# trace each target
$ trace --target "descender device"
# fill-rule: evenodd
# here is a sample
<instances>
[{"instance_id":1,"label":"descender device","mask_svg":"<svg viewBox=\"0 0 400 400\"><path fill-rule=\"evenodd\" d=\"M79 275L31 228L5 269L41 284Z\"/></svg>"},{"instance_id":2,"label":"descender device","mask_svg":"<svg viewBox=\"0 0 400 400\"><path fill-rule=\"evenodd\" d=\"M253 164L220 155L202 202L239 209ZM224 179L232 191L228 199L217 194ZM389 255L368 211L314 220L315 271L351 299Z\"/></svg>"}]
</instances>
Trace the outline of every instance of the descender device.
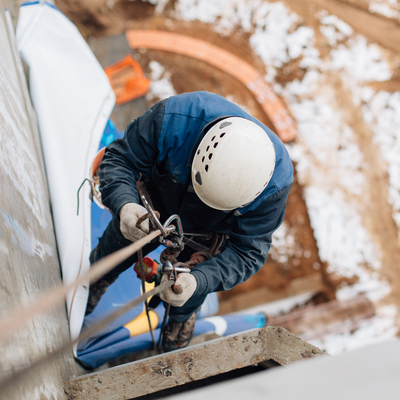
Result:
<instances>
[{"instance_id":1,"label":"descender device","mask_svg":"<svg viewBox=\"0 0 400 400\"><path fill-rule=\"evenodd\" d=\"M156 228L160 230L161 234L159 238L159 242L166 247L160 259L162 260L162 266L154 260L148 257L143 258L142 263L139 261L135 264L134 269L137 275L137 277L141 279L142 270L141 265L143 265L144 279L148 282L155 282L160 279L163 273L170 273L170 279L176 281L178 273L189 273L191 269L183 267L175 267L175 263L170 261L176 258L178 254L182 251L184 246L183 241L184 236L180 217L176 214L172 215L162 224L151 206L143 194L141 198L143 204L146 209L153 224ZM178 293L180 288L174 285L173 290Z\"/></svg>"}]
</instances>

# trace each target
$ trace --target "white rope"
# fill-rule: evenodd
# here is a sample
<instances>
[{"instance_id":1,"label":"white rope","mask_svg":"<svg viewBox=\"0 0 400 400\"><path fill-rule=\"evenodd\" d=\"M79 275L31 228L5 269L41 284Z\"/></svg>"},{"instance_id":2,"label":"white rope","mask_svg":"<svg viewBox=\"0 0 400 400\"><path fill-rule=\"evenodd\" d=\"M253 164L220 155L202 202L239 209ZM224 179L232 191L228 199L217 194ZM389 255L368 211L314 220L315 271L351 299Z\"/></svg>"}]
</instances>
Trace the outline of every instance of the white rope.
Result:
<instances>
[{"instance_id":1,"label":"white rope","mask_svg":"<svg viewBox=\"0 0 400 400\"><path fill-rule=\"evenodd\" d=\"M156 230L145 237L128 246L105 257L92 265L89 272L81 276L73 283L66 285L61 284L50 290L46 293L38 297L31 305L23 306L19 305L6 316L0 319L0 343L10 338L15 331L19 331L24 324L31 320L37 315L45 312L59 305L63 302L70 291L89 280L91 284L94 283L111 270L161 234L160 230Z\"/></svg>"}]
</instances>

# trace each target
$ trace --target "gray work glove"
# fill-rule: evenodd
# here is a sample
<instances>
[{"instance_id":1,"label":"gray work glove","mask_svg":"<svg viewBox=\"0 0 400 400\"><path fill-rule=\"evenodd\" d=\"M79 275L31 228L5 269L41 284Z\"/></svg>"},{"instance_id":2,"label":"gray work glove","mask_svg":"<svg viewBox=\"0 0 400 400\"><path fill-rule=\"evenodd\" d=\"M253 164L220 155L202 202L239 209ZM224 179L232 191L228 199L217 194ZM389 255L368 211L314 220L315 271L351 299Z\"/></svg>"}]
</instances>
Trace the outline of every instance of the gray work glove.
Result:
<instances>
[{"instance_id":1,"label":"gray work glove","mask_svg":"<svg viewBox=\"0 0 400 400\"><path fill-rule=\"evenodd\" d=\"M147 210L142 206L138 204L134 203L127 203L121 208L120 213L120 228L121 232L125 238L133 242L134 242L142 238L149 233L149 219L147 219L141 223L139 229L136 225L138 219L147 213Z\"/></svg>"},{"instance_id":2,"label":"gray work glove","mask_svg":"<svg viewBox=\"0 0 400 400\"><path fill-rule=\"evenodd\" d=\"M159 296L164 301L175 307L180 307L184 305L193 294L196 290L197 284L196 278L192 274L188 273L182 273L178 275L176 282L176 286L180 289L180 293L178 294L173 291L171 286L168 288L161 292ZM168 281L169 277L169 273L165 273L161 279L161 283Z\"/></svg>"}]
</instances>

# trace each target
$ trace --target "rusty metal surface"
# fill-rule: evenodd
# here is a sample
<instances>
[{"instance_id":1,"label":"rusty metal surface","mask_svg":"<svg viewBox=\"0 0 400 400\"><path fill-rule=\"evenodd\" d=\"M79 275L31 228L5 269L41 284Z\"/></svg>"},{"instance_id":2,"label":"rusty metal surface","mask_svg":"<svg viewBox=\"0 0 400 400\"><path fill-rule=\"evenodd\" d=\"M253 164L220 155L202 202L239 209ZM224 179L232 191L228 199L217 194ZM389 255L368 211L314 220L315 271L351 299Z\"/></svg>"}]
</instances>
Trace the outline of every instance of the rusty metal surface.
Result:
<instances>
[{"instance_id":1,"label":"rusty metal surface","mask_svg":"<svg viewBox=\"0 0 400 400\"><path fill-rule=\"evenodd\" d=\"M291 333L280 327L266 327L268 328L257 329L230 336L169 353L164 354L94 373L66 382L64 388L69 399L105 399L109 400L128 399L160 391L169 388L263 362L268 360L272 360L280 365L287 365L297 361L314 357L323 353L320 349L305 342Z\"/></svg>"}]
</instances>

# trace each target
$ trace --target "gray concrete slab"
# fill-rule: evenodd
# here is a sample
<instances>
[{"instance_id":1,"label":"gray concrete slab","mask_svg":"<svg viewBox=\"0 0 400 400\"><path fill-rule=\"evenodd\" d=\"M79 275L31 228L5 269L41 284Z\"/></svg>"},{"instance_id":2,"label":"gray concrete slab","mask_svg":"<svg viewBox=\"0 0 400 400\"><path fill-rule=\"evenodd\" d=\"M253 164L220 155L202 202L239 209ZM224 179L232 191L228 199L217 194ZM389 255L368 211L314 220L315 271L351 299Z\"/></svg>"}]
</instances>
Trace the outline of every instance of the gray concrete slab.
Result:
<instances>
[{"instance_id":1,"label":"gray concrete slab","mask_svg":"<svg viewBox=\"0 0 400 400\"><path fill-rule=\"evenodd\" d=\"M190 400L214 399L223 400L263 399L274 400L292 400L297 399L322 400L395 400L399 399L400 387L400 341L388 343L383 343L343 354L335 357L318 357L304 362L291 365L286 368L276 368L227 382L190 392ZM186 399L188 394L173 396L174 400Z\"/></svg>"},{"instance_id":2,"label":"gray concrete slab","mask_svg":"<svg viewBox=\"0 0 400 400\"><path fill-rule=\"evenodd\" d=\"M269 327L261 329L256 329L223 338L217 339L180 350L152 357L83 376L65 383L65 390L69 398L76 400L80 399L113 400L133 398L160 391L185 384L264 362L276 365L288 365L294 362L324 354L320 349L307 343L280 327Z\"/></svg>"},{"instance_id":3,"label":"gray concrete slab","mask_svg":"<svg viewBox=\"0 0 400 400\"><path fill-rule=\"evenodd\" d=\"M21 63L14 44L13 27L8 24L5 18L3 3L0 4L0 193L0 315L7 315L34 300L39 293L53 287L61 281L61 277L46 181L42 168L40 146L38 142L38 132ZM7 380L14 370L29 366L33 360L43 357L70 339L65 307L63 306L36 318L16 331L8 342L0 343L0 380ZM0 393L0 399L64 399L65 395L62 385L63 381L77 375L78 371L71 350L57 360L57 364L49 364L44 367L32 370L19 382L12 387Z\"/></svg>"}]
</instances>

